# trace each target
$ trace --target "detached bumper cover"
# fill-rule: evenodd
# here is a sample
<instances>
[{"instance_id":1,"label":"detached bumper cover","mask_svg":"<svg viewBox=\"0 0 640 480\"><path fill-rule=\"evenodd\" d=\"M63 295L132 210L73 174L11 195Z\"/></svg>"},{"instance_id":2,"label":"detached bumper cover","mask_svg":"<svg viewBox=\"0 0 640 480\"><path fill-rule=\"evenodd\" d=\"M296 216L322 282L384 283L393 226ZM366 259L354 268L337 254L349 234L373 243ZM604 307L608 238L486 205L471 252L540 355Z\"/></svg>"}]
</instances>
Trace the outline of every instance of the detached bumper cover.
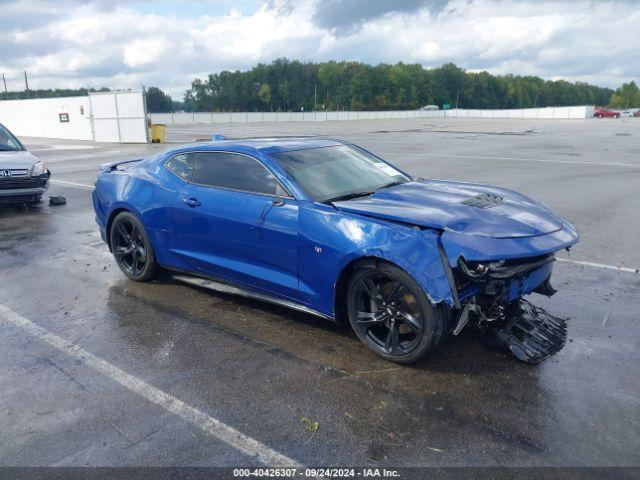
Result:
<instances>
[{"instance_id":1,"label":"detached bumper cover","mask_svg":"<svg viewBox=\"0 0 640 480\"><path fill-rule=\"evenodd\" d=\"M566 343L567 331L567 325L566 320L552 315L524 300L520 301L511 305L506 313L507 320L502 326L491 326L486 329L486 337L489 342L507 349L520 360L529 363L538 363L561 350Z\"/></svg>"}]
</instances>

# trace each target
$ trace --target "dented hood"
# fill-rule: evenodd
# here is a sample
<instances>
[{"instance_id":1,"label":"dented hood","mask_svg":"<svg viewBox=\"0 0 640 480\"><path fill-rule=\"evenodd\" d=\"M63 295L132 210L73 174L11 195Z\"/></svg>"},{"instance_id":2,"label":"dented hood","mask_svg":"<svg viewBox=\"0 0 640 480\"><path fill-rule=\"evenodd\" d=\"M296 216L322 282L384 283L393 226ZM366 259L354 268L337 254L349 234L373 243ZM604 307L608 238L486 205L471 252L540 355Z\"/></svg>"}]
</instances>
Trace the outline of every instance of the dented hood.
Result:
<instances>
[{"instance_id":1,"label":"dented hood","mask_svg":"<svg viewBox=\"0 0 640 480\"><path fill-rule=\"evenodd\" d=\"M367 197L332 203L339 210L426 227L466 234L500 238L510 238L538 236L561 230L563 220L541 204L525 196L509 190L476 184L438 180L417 180L381 190Z\"/></svg>"}]
</instances>

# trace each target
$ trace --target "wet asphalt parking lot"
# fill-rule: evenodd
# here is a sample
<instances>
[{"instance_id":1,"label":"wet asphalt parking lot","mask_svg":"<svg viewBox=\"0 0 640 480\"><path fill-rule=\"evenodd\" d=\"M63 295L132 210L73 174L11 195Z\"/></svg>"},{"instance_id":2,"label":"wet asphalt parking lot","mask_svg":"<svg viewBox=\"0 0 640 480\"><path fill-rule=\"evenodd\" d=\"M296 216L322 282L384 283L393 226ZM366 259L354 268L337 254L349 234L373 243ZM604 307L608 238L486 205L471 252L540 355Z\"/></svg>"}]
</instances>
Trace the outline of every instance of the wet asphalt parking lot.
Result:
<instances>
[{"instance_id":1,"label":"wet asphalt parking lot","mask_svg":"<svg viewBox=\"0 0 640 480\"><path fill-rule=\"evenodd\" d=\"M550 299L532 295L531 301L570 319L568 344L559 354L537 366L523 364L503 352L487 349L470 329L444 343L441 349L412 367L396 366L374 356L350 333L322 320L269 305L195 288L167 279L145 285L126 280L108 254L92 217L91 190L100 163L137 157L166 147L155 145L100 145L74 141L24 139L28 147L49 165L54 177L49 193L67 196L67 206L0 209L0 465L111 466L238 466L288 462L307 465L392 466L638 466L640 462L640 264L640 120L505 120L421 119L352 122L200 125L169 128L168 142L186 142L220 133L231 137L326 134L351 140L381 155L415 175L495 184L532 195L572 221L581 233L582 242L555 264L554 283L559 292ZM315 434L308 429L308 422L319 422Z\"/></svg>"}]
</instances>

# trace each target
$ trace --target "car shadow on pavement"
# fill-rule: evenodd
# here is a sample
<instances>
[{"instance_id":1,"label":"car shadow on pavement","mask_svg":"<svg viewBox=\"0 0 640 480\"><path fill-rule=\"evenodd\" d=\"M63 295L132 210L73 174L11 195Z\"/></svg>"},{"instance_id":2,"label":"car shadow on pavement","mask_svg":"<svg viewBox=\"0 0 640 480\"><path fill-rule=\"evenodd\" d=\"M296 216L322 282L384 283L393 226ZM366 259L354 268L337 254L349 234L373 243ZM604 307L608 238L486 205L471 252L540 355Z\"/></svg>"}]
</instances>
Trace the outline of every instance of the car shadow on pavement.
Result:
<instances>
[{"instance_id":1,"label":"car shadow on pavement","mask_svg":"<svg viewBox=\"0 0 640 480\"><path fill-rule=\"evenodd\" d=\"M488 375L536 368L518 362L508 352L491 348L484 344L481 333L472 328L467 328L456 337L448 336L438 349L411 366L396 365L376 356L359 341L350 327L337 325L331 321L276 305L245 298L179 282L167 275L151 283L142 284L124 280L111 288L109 294L109 308L128 316L128 322L145 322L150 315L159 314L181 322L234 336L240 336L311 362L324 365L353 374L374 372L396 367L404 371L420 371L426 374ZM132 314L139 311L138 321Z\"/></svg>"}]
</instances>

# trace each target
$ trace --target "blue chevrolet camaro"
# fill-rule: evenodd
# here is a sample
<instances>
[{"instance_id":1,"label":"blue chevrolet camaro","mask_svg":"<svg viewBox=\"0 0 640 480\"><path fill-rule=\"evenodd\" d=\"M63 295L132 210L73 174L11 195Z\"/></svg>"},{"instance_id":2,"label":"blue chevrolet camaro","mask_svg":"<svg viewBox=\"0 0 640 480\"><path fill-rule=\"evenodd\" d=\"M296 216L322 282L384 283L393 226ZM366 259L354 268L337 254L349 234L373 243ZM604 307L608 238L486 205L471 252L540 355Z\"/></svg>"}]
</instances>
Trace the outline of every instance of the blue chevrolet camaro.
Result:
<instances>
[{"instance_id":1,"label":"blue chevrolet camaro","mask_svg":"<svg viewBox=\"0 0 640 480\"><path fill-rule=\"evenodd\" d=\"M479 328L491 342L509 349L520 359L534 364L562 348L566 337L566 323L521 298L533 292L549 295L555 293L549 281L555 252L571 247L579 238L571 224L532 199L509 190L470 183L414 178L365 149L344 141L321 138L282 138L278 139L225 140L181 146L144 159L113 163L102 166L92 198L100 231L125 275L136 281L151 280L162 270L221 290L259 298L351 325L358 338L378 355L398 363L412 363L437 346L447 333L457 335L467 323Z\"/></svg>"}]
</instances>

